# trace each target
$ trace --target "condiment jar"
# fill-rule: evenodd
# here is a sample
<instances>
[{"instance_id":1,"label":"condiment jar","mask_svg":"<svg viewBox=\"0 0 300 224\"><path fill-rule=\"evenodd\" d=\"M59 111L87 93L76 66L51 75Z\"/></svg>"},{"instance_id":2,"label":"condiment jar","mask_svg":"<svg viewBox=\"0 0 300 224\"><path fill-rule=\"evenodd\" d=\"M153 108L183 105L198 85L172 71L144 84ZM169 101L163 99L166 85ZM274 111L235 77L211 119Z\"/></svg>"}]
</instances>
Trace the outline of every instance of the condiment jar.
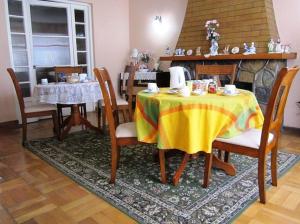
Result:
<instances>
[{"instance_id":1,"label":"condiment jar","mask_svg":"<svg viewBox=\"0 0 300 224\"><path fill-rule=\"evenodd\" d=\"M215 93L213 94L217 93L217 86L216 82L212 81L214 82L210 82L208 85L208 93Z\"/></svg>"}]
</instances>

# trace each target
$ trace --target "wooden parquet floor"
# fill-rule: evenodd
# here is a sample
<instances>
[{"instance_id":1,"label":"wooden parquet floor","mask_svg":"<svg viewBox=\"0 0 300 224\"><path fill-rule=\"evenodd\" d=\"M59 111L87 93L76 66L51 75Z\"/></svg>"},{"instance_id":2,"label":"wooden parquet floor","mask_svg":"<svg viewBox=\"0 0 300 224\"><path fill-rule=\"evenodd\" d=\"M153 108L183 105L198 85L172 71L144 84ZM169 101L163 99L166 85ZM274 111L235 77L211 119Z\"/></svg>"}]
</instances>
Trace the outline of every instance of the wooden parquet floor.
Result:
<instances>
[{"instance_id":1,"label":"wooden parquet floor","mask_svg":"<svg viewBox=\"0 0 300 224\"><path fill-rule=\"evenodd\" d=\"M92 194L34 155L23 148L20 143L21 137L21 129L16 129L0 128L0 224L7 224L14 223L35 224L39 223L46 224L94 224L98 223L105 224L127 224L136 223L135 221L100 198ZM272 187L267 191L267 205L262 205L257 201L244 211L234 222L237 224L253 224L282 223L287 224L300 223L300 162L285 174L286 175L279 179L278 188ZM280 140L280 147L289 152L300 153L300 132L289 132L283 134ZM29 139L52 136L51 121L45 120L37 123L29 124L28 129ZM95 121L95 114L89 114L89 119Z\"/></svg>"}]
</instances>

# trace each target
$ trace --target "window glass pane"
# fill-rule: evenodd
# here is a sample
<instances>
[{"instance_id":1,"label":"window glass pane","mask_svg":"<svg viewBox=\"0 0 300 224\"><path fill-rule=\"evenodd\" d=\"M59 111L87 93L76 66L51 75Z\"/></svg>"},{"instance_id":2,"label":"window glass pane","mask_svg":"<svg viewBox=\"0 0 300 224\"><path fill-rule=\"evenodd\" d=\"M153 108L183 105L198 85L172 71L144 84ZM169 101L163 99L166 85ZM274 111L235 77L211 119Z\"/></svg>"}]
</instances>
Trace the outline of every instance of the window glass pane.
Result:
<instances>
[{"instance_id":1,"label":"window glass pane","mask_svg":"<svg viewBox=\"0 0 300 224\"><path fill-rule=\"evenodd\" d=\"M84 11L82 10L75 10L75 22L84 22Z\"/></svg>"},{"instance_id":2,"label":"window glass pane","mask_svg":"<svg viewBox=\"0 0 300 224\"><path fill-rule=\"evenodd\" d=\"M77 53L78 58L78 62L79 66L81 64L87 64L86 55L86 53Z\"/></svg>"},{"instance_id":3,"label":"window glass pane","mask_svg":"<svg viewBox=\"0 0 300 224\"><path fill-rule=\"evenodd\" d=\"M84 25L80 24L77 24L76 27L76 36L79 37L85 37L85 29Z\"/></svg>"},{"instance_id":4,"label":"window glass pane","mask_svg":"<svg viewBox=\"0 0 300 224\"><path fill-rule=\"evenodd\" d=\"M20 84L21 89L23 94L23 97L30 97L31 96L30 91L30 84L28 83L24 83L26 84Z\"/></svg>"},{"instance_id":5,"label":"window glass pane","mask_svg":"<svg viewBox=\"0 0 300 224\"><path fill-rule=\"evenodd\" d=\"M15 70L15 73L19 82L29 81L29 70L26 66L25 68L21 67L23 68L17 68L13 69Z\"/></svg>"},{"instance_id":6,"label":"window glass pane","mask_svg":"<svg viewBox=\"0 0 300 224\"><path fill-rule=\"evenodd\" d=\"M23 51L13 50L13 61L15 66L28 66L27 51Z\"/></svg>"},{"instance_id":7,"label":"window glass pane","mask_svg":"<svg viewBox=\"0 0 300 224\"><path fill-rule=\"evenodd\" d=\"M10 22L10 26L11 32L13 32L24 33L24 29L23 18L9 18Z\"/></svg>"},{"instance_id":8,"label":"window glass pane","mask_svg":"<svg viewBox=\"0 0 300 224\"><path fill-rule=\"evenodd\" d=\"M67 12L65 8L59 8L43 6L32 6L30 7L31 13L32 29L32 33L36 35L48 34L49 35L67 36L68 34L67 16Z\"/></svg>"},{"instance_id":9,"label":"window glass pane","mask_svg":"<svg viewBox=\"0 0 300 224\"><path fill-rule=\"evenodd\" d=\"M11 37L12 43L12 47L15 49L26 49L26 42L25 35L20 35L12 34Z\"/></svg>"},{"instance_id":10,"label":"window glass pane","mask_svg":"<svg viewBox=\"0 0 300 224\"><path fill-rule=\"evenodd\" d=\"M22 2L20 1L12 0L8 0L8 6L9 14L12 15L16 15L21 16L23 15L22 8Z\"/></svg>"},{"instance_id":11,"label":"window glass pane","mask_svg":"<svg viewBox=\"0 0 300 224\"><path fill-rule=\"evenodd\" d=\"M79 51L85 51L86 49L86 39L76 39L77 49Z\"/></svg>"},{"instance_id":12,"label":"window glass pane","mask_svg":"<svg viewBox=\"0 0 300 224\"><path fill-rule=\"evenodd\" d=\"M41 79L46 78L47 78L49 83L51 82L55 82L55 77L54 68L52 67L41 67L36 69L36 75L37 83L41 84Z\"/></svg>"},{"instance_id":13,"label":"window glass pane","mask_svg":"<svg viewBox=\"0 0 300 224\"><path fill-rule=\"evenodd\" d=\"M59 37L33 37L33 58L34 64L39 66L62 65L67 65L71 64L70 57L69 42L69 38Z\"/></svg>"}]
</instances>

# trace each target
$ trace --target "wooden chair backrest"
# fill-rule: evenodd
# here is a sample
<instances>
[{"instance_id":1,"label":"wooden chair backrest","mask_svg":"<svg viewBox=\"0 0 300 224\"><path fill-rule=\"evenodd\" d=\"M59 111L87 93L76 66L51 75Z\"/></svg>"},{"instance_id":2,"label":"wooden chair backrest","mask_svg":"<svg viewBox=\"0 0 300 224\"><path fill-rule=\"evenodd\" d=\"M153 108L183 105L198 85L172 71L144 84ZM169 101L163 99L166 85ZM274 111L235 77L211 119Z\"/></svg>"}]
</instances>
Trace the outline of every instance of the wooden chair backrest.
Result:
<instances>
[{"instance_id":1,"label":"wooden chair backrest","mask_svg":"<svg viewBox=\"0 0 300 224\"><path fill-rule=\"evenodd\" d=\"M137 66L131 65L130 66L128 69L129 75L127 82L127 86L126 91L128 98L128 103L130 112L132 115L132 106L133 98L134 92L133 94L134 87L134 83L135 73L137 69Z\"/></svg>"},{"instance_id":2,"label":"wooden chair backrest","mask_svg":"<svg viewBox=\"0 0 300 224\"><path fill-rule=\"evenodd\" d=\"M278 75L272 90L270 98L267 107L263 127L261 140L260 145L261 153L265 153L266 148L268 141L268 137L269 133L273 133L275 141L278 141L279 136L282 125L283 120L283 116L284 110L291 85L293 80L300 68L298 67L294 67L292 68L282 68Z\"/></svg>"},{"instance_id":3,"label":"wooden chair backrest","mask_svg":"<svg viewBox=\"0 0 300 224\"><path fill-rule=\"evenodd\" d=\"M59 73L64 73L66 75L71 75L73 73L83 73L83 67L79 66L63 66L59 67L54 67L54 71L56 74Z\"/></svg>"},{"instance_id":4,"label":"wooden chair backrest","mask_svg":"<svg viewBox=\"0 0 300 224\"><path fill-rule=\"evenodd\" d=\"M55 77L56 80L54 81L58 82L58 75L59 73L63 73L64 75L69 76L73 74L74 73L79 73L77 74L83 73L83 67L79 66L56 66L58 67L54 67Z\"/></svg>"},{"instance_id":5,"label":"wooden chair backrest","mask_svg":"<svg viewBox=\"0 0 300 224\"><path fill-rule=\"evenodd\" d=\"M25 105L22 92L20 85L18 81L15 73L13 69L12 68L8 68L7 71L11 78L13 82L14 86L18 99L20 109L22 116L22 118L25 112Z\"/></svg>"},{"instance_id":6,"label":"wooden chair backrest","mask_svg":"<svg viewBox=\"0 0 300 224\"><path fill-rule=\"evenodd\" d=\"M230 76L230 84L233 84L235 80L236 76L236 70L237 66L235 64L229 65L203 65L197 64L195 70L195 79L200 79L202 75L217 76L219 81L219 76ZM220 85L220 82L219 83Z\"/></svg>"},{"instance_id":7,"label":"wooden chair backrest","mask_svg":"<svg viewBox=\"0 0 300 224\"><path fill-rule=\"evenodd\" d=\"M104 68L94 68L94 73L100 85L100 86L104 101L106 114L109 126L110 134L112 140L115 139L115 132L116 128L119 124L118 111L115 93L114 90L108 71Z\"/></svg>"}]
</instances>

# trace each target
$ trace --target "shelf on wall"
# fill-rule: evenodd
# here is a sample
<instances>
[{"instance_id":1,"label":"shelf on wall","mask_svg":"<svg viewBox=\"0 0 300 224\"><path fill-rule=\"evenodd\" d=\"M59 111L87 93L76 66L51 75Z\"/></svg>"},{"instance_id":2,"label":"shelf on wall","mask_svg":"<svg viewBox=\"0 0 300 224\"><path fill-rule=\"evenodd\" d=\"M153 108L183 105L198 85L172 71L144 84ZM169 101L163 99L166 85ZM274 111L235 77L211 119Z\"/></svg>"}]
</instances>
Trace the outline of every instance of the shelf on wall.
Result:
<instances>
[{"instance_id":1,"label":"shelf on wall","mask_svg":"<svg viewBox=\"0 0 300 224\"><path fill-rule=\"evenodd\" d=\"M261 53L245 55L243 54L239 54L219 55L207 57L202 56L164 56L160 57L160 61L187 61L208 60L269 60L267 59L274 60L278 60L295 59L297 58L297 54L298 53L295 52L291 53Z\"/></svg>"}]
</instances>

